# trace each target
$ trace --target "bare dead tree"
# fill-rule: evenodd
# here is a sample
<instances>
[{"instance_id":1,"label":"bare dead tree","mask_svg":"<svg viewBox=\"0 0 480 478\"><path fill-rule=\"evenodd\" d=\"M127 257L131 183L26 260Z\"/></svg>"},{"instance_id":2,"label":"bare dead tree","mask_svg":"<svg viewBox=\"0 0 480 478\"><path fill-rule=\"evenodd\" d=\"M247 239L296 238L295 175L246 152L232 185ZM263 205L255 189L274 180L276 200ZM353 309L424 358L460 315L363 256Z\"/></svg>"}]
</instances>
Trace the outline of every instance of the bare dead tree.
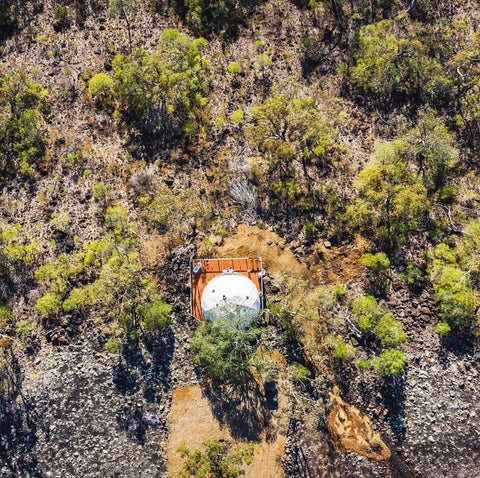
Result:
<instances>
[{"instance_id":1,"label":"bare dead tree","mask_svg":"<svg viewBox=\"0 0 480 478\"><path fill-rule=\"evenodd\" d=\"M238 178L233 180L230 186L230 194L233 202L242 208L242 212L247 220L255 220L258 218L257 211L257 204L258 198L254 187L248 183L248 180Z\"/></svg>"}]
</instances>

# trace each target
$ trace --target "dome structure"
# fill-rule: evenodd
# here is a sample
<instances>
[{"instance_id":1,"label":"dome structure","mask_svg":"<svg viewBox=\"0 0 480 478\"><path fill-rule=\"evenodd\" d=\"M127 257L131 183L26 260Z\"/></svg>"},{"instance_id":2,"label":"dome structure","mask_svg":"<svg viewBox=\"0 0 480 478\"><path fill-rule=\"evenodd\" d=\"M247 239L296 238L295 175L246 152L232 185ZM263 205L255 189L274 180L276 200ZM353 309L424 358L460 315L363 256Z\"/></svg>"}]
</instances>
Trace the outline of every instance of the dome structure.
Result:
<instances>
[{"instance_id":1,"label":"dome structure","mask_svg":"<svg viewBox=\"0 0 480 478\"><path fill-rule=\"evenodd\" d=\"M241 325L246 325L258 316L261 305L260 294L254 282L244 275L233 272L224 272L211 279L206 285L202 293L201 300L201 305L203 313L206 319L211 321L221 318L230 318L232 321L238 319L245 319L240 321Z\"/></svg>"}]
</instances>

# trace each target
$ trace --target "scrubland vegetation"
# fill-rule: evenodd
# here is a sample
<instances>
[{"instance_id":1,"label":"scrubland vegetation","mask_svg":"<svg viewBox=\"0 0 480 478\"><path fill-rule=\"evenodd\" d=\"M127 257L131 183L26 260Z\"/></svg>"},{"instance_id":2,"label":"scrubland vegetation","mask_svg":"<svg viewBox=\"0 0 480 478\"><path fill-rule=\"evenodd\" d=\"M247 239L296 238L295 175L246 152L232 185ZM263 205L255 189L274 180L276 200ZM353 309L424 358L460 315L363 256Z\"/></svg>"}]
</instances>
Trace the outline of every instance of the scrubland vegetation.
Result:
<instances>
[{"instance_id":1,"label":"scrubland vegetation","mask_svg":"<svg viewBox=\"0 0 480 478\"><path fill-rule=\"evenodd\" d=\"M419 328L435 331L432 340L477 344L479 327L480 239L478 157L480 150L480 11L476 2L326 1L127 0L27 2L6 1L0 4L0 399L4 411L13 403L28 405L22 394L23 368L29 368L42 347L59 348L82 342L88 334L95 333L96 346L115 366L129 368L133 354L176 346L182 332L189 342L182 357L194 367L199 381L214 387L252 390L264 381L282 381L291 405L290 424L310 420L324 427L330 387L355 380L373 389L404 383ZM227 321L194 323L189 316L187 280L188 258L219 255L222 242L234 234L239 224L276 232L283 240L279 251L291 250L305 269L301 275L288 270L267 273L265 310L249 328ZM185 464L180 476L240 476L253 455L253 448L214 441L192 451L187 444L181 451ZM435 305L426 324L412 324L413 310L401 314L394 295L401 290L411 298L431 296ZM12 477L21 475L32 463L11 461L15 448L0 453ZM337 267L333 253L354 263ZM283 372L274 356L278 352L286 363Z\"/></svg>"}]
</instances>

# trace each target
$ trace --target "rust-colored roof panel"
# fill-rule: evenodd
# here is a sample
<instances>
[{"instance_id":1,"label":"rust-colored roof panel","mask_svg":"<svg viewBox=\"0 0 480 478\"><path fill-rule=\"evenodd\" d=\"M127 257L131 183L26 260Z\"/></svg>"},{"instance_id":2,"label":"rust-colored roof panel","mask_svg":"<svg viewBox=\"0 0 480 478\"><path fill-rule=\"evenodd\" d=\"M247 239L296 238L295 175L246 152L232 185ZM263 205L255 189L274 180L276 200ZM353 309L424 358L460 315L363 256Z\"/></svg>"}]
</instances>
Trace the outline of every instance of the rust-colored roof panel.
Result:
<instances>
[{"instance_id":1,"label":"rust-colored roof panel","mask_svg":"<svg viewBox=\"0 0 480 478\"><path fill-rule=\"evenodd\" d=\"M227 270L232 270L237 273L244 275L254 282L262 298L263 291L262 274L262 263L261 258L222 258L220 259L192 259L190 262L191 294L191 314L198 319L203 321L204 317L201 305L201 296L206 285L211 279ZM202 264L197 273L193 271L198 264Z\"/></svg>"}]
</instances>

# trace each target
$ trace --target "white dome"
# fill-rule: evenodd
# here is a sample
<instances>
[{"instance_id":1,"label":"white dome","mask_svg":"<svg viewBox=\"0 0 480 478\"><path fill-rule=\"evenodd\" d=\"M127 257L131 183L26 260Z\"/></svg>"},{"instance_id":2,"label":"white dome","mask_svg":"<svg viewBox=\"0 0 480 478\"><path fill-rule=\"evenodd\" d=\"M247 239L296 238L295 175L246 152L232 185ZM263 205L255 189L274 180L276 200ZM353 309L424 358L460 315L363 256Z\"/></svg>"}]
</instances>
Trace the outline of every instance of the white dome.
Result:
<instances>
[{"instance_id":1,"label":"white dome","mask_svg":"<svg viewBox=\"0 0 480 478\"><path fill-rule=\"evenodd\" d=\"M223 273L210 280L203 291L201 299L201 306L205 316L209 320L213 320L219 316L230 315L243 317L246 319L252 318L257 315L261 305L259 292L255 284L247 277L243 275L235 273Z\"/></svg>"}]
</instances>

